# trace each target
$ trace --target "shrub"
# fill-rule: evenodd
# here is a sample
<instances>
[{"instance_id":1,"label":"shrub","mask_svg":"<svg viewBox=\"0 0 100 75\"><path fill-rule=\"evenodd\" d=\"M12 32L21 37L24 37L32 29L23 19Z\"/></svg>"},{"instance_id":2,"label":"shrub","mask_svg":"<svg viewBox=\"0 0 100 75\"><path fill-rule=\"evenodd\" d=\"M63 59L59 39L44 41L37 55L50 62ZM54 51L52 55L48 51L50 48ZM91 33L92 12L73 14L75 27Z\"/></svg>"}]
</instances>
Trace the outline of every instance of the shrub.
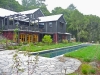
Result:
<instances>
[{"instance_id":1,"label":"shrub","mask_svg":"<svg viewBox=\"0 0 100 75\"><path fill-rule=\"evenodd\" d=\"M18 46L13 46L14 49L18 49L20 47Z\"/></svg>"},{"instance_id":2,"label":"shrub","mask_svg":"<svg viewBox=\"0 0 100 75\"><path fill-rule=\"evenodd\" d=\"M50 35L46 35L42 38L42 42L46 43L47 44L51 44L52 43L52 39Z\"/></svg>"},{"instance_id":3,"label":"shrub","mask_svg":"<svg viewBox=\"0 0 100 75\"><path fill-rule=\"evenodd\" d=\"M94 68L92 68L88 71L92 74L95 74L96 73L96 69Z\"/></svg>"},{"instance_id":4,"label":"shrub","mask_svg":"<svg viewBox=\"0 0 100 75\"><path fill-rule=\"evenodd\" d=\"M35 45L31 42L30 41L29 46L33 46Z\"/></svg>"},{"instance_id":5,"label":"shrub","mask_svg":"<svg viewBox=\"0 0 100 75\"><path fill-rule=\"evenodd\" d=\"M37 45L39 46L43 46L45 44L41 42L38 42Z\"/></svg>"},{"instance_id":6,"label":"shrub","mask_svg":"<svg viewBox=\"0 0 100 75\"><path fill-rule=\"evenodd\" d=\"M26 49L27 51L27 46L22 46L19 50L25 51Z\"/></svg>"},{"instance_id":7,"label":"shrub","mask_svg":"<svg viewBox=\"0 0 100 75\"><path fill-rule=\"evenodd\" d=\"M68 40L63 39L62 42L63 43L67 44L68 42Z\"/></svg>"},{"instance_id":8,"label":"shrub","mask_svg":"<svg viewBox=\"0 0 100 75\"><path fill-rule=\"evenodd\" d=\"M24 45L29 44L27 42L23 42Z\"/></svg>"},{"instance_id":9,"label":"shrub","mask_svg":"<svg viewBox=\"0 0 100 75\"><path fill-rule=\"evenodd\" d=\"M88 74L91 67L91 66L87 64L83 64L81 69L82 73L87 75Z\"/></svg>"},{"instance_id":10,"label":"shrub","mask_svg":"<svg viewBox=\"0 0 100 75\"><path fill-rule=\"evenodd\" d=\"M14 49L14 47L12 46L7 46L7 49L10 50Z\"/></svg>"}]
</instances>

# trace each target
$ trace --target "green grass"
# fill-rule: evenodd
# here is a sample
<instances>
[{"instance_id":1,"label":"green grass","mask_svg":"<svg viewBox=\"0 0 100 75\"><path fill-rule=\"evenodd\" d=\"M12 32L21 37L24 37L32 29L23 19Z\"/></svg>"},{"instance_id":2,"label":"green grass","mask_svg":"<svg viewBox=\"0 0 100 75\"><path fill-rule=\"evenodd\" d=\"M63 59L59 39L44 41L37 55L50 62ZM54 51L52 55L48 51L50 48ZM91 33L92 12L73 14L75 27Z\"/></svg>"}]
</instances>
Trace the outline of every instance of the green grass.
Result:
<instances>
[{"instance_id":1,"label":"green grass","mask_svg":"<svg viewBox=\"0 0 100 75\"><path fill-rule=\"evenodd\" d=\"M36 45L27 46L23 46L19 49L23 51L24 51L28 50L32 52L43 51L43 50L47 50L51 49L64 47L76 45L81 43L77 43L75 42L73 43L64 44L62 43L56 44L46 45L46 44L42 46Z\"/></svg>"},{"instance_id":2,"label":"green grass","mask_svg":"<svg viewBox=\"0 0 100 75\"><path fill-rule=\"evenodd\" d=\"M84 48L78 49L77 51L69 52L71 53L67 53L63 56L70 57L77 58L86 62L94 61L99 60L100 62L100 45L91 45L93 46L89 46Z\"/></svg>"}]
</instances>

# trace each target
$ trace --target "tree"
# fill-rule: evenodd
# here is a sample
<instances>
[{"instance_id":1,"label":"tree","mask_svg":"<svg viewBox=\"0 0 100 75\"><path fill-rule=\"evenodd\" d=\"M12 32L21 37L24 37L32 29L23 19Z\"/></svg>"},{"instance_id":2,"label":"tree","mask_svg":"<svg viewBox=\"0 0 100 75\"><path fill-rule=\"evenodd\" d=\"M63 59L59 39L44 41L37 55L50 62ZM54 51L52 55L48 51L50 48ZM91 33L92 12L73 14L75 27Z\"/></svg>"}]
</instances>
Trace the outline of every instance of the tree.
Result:
<instances>
[{"instance_id":1,"label":"tree","mask_svg":"<svg viewBox=\"0 0 100 75\"><path fill-rule=\"evenodd\" d=\"M37 0L37 6L42 7L42 6L46 6L44 2L46 1L44 0Z\"/></svg>"},{"instance_id":2,"label":"tree","mask_svg":"<svg viewBox=\"0 0 100 75\"><path fill-rule=\"evenodd\" d=\"M76 7L72 4L70 4L67 8L68 10L72 10L71 11L76 9Z\"/></svg>"},{"instance_id":3,"label":"tree","mask_svg":"<svg viewBox=\"0 0 100 75\"><path fill-rule=\"evenodd\" d=\"M22 0L22 6L24 7L24 11L25 10L31 9L37 7L37 5L36 0Z\"/></svg>"},{"instance_id":4,"label":"tree","mask_svg":"<svg viewBox=\"0 0 100 75\"><path fill-rule=\"evenodd\" d=\"M57 7L52 10L52 14L63 14L64 9L61 8L61 7Z\"/></svg>"},{"instance_id":5,"label":"tree","mask_svg":"<svg viewBox=\"0 0 100 75\"><path fill-rule=\"evenodd\" d=\"M19 12L20 11L24 10L23 9L22 5L20 5L17 1L13 0L0 0L0 7L10 10Z\"/></svg>"},{"instance_id":6,"label":"tree","mask_svg":"<svg viewBox=\"0 0 100 75\"><path fill-rule=\"evenodd\" d=\"M24 10L27 10L37 8L44 6L46 6L44 2L46 0L22 0L22 4L24 8Z\"/></svg>"},{"instance_id":7,"label":"tree","mask_svg":"<svg viewBox=\"0 0 100 75\"><path fill-rule=\"evenodd\" d=\"M44 14L46 16L52 15L51 14L48 10L46 6L41 6L40 8Z\"/></svg>"}]
</instances>

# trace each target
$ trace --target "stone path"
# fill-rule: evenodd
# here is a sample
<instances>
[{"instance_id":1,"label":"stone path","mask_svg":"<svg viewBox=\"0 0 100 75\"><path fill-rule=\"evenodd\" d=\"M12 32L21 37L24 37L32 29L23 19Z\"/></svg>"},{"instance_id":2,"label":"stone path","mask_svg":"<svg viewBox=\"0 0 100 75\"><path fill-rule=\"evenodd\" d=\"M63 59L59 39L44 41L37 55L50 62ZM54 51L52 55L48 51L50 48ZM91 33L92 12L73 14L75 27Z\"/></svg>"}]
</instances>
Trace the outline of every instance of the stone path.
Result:
<instances>
[{"instance_id":1,"label":"stone path","mask_svg":"<svg viewBox=\"0 0 100 75\"><path fill-rule=\"evenodd\" d=\"M15 51L11 51L7 50L5 51L0 51L0 75L16 75L16 73L18 69L19 68L23 69L23 73L22 71L19 71L18 75L28 75L28 72L30 73L29 75L66 75L64 74L66 70L66 74L72 73L73 72L78 69L78 68L81 64L81 62L79 60L71 58L63 58L60 56L61 57L47 58L38 56L38 61L36 62L32 62L32 60L37 60L35 58L37 57L35 56L31 56L28 58L27 54L26 57L23 53L19 53L17 57L17 60L20 59L19 62L16 63L14 63L15 59L14 61L13 56L14 55L17 53ZM29 58L29 66L26 64L28 64L27 60L28 61ZM21 66L19 66L19 63L20 63ZM15 67L16 66L18 67Z\"/></svg>"}]
</instances>

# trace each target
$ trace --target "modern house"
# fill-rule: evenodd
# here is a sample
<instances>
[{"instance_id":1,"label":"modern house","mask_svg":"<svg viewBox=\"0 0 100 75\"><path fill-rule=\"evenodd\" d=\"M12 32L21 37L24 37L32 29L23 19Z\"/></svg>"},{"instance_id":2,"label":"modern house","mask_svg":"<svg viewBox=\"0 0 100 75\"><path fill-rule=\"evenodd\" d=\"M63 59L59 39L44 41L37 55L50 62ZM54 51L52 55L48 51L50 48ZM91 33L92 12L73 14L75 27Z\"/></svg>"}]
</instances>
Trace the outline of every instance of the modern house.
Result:
<instances>
[{"instance_id":1,"label":"modern house","mask_svg":"<svg viewBox=\"0 0 100 75\"><path fill-rule=\"evenodd\" d=\"M20 42L20 41L23 42L37 42L41 41L44 35L51 35L53 42L58 43L56 42L60 42L64 39L66 39L70 40L70 35L71 35L70 33L66 33L66 22L63 17L63 14L54 15L48 16L44 16L44 15L40 9L36 9L20 12L15 12L1 8L0 9L0 30L4 31L3 32L3 34L2 35L7 38L11 40L15 40L16 41L16 39L14 39L15 35L15 32L14 32L17 28L18 32L17 31L18 35L18 39L17 41ZM5 13L6 12L8 13Z\"/></svg>"}]
</instances>

